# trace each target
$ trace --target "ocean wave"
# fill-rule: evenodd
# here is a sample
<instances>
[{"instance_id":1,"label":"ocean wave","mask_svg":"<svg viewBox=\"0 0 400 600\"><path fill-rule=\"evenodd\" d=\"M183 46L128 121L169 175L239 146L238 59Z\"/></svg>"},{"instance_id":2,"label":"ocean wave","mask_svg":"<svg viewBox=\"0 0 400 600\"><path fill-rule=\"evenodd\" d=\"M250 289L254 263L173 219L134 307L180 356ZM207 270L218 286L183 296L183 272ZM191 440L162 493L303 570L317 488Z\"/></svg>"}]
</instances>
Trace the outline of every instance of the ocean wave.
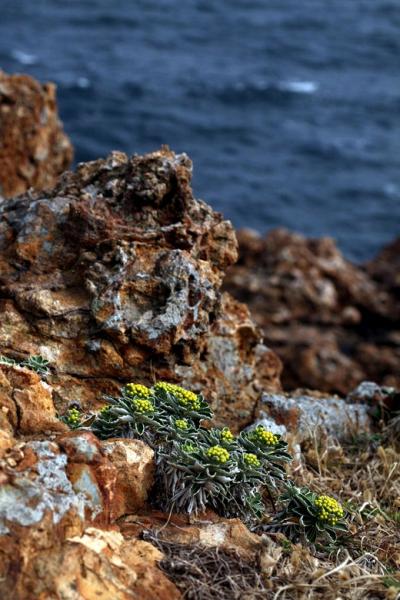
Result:
<instances>
[{"instance_id":1,"label":"ocean wave","mask_svg":"<svg viewBox=\"0 0 400 600\"><path fill-rule=\"evenodd\" d=\"M213 95L223 101L231 104L249 101L268 101L273 103L278 100L287 99L297 95L311 95L316 93L319 88L319 84L314 81L291 80L269 81L262 79L251 81L240 81L227 84L221 87L207 89L207 87L196 90L191 89L192 95Z\"/></svg>"},{"instance_id":2,"label":"ocean wave","mask_svg":"<svg viewBox=\"0 0 400 600\"><path fill-rule=\"evenodd\" d=\"M11 55L13 59L14 59L21 64L27 66L33 65L37 63L38 61L38 57L34 54L23 51L18 49L15 49L11 51Z\"/></svg>"},{"instance_id":3,"label":"ocean wave","mask_svg":"<svg viewBox=\"0 0 400 600\"><path fill-rule=\"evenodd\" d=\"M313 94L317 92L319 87L318 83L314 81L307 81L295 80L291 81L289 80L287 81L283 81L278 84L279 89L296 94Z\"/></svg>"}]
</instances>

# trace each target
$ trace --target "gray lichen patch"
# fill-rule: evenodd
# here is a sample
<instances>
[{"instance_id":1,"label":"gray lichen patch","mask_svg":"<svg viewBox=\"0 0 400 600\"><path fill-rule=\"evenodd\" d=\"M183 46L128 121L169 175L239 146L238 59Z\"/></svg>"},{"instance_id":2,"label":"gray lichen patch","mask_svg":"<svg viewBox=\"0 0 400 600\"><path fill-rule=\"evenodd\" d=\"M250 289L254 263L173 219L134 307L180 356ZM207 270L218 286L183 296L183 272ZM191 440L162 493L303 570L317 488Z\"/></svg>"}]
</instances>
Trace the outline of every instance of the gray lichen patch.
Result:
<instances>
[{"instance_id":1,"label":"gray lichen patch","mask_svg":"<svg viewBox=\"0 0 400 600\"><path fill-rule=\"evenodd\" d=\"M369 431L371 423L367 405L358 404L350 404L337 397L316 397L309 395L296 395L264 393L262 399L261 424L263 419L271 419L278 424L282 424L295 433L300 441L313 437L317 427L325 430L328 434L343 440L360 431Z\"/></svg>"},{"instance_id":2,"label":"gray lichen patch","mask_svg":"<svg viewBox=\"0 0 400 600\"><path fill-rule=\"evenodd\" d=\"M90 500L82 494L74 491L66 473L67 458L65 454L60 454L56 445L49 442L34 442L27 443L26 448L31 448L39 458L35 466L21 473L16 473L13 482L0 488L0 534L9 533L9 524L13 523L24 526L29 526L39 523L43 518L47 510L51 513L54 525L58 523L69 510L75 510L79 517L83 520L85 506L90 504Z\"/></svg>"}]
</instances>

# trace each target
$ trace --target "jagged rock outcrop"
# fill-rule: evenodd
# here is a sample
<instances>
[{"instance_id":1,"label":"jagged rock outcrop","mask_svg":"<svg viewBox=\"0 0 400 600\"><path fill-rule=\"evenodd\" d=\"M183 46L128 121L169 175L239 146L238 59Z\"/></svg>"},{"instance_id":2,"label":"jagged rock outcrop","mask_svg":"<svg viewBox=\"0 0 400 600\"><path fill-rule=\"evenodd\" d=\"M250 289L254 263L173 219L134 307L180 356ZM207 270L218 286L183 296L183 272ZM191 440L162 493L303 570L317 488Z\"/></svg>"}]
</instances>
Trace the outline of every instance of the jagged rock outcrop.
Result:
<instances>
[{"instance_id":1,"label":"jagged rock outcrop","mask_svg":"<svg viewBox=\"0 0 400 600\"><path fill-rule=\"evenodd\" d=\"M38 190L52 187L60 174L70 166L73 156L72 146L62 127L57 112L55 85L50 83L41 84L28 75L8 75L0 70L0 196L9 197L24 193L32 186Z\"/></svg>"},{"instance_id":2,"label":"jagged rock outcrop","mask_svg":"<svg viewBox=\"0 0 400 600\"><path fill-rule=\"evenodd\" d=\"M240 255L238 263L229 269L225 285L226 289L242 302L246 302L256 323L263 329L266 341L284 362L282 381L284 389L303 387L345 395L363 380L367 379L383 385L399 387L400 341L400 303L398 266L399 256L399 242L390 245L376 259L363 268L346 261L331 239L306 239L300 235L280 229L271 232L263 238L254 232L247 230L238 233Z\"/></svg>"},{"instance_id":3,"label":"jagged rock outcrop","mask_svg":"<svg viewBox=\"0 0 400 600\"><path fill-rule=\"evenodd\" d=\"M130 158L115 151L107 159L79 165L75 173L66 173L52 192L29 194L1 204L0 257L0 354L18 358L39 353L54 365L47 381L53 386L56 408L62 412L70 402L79 402L84 410L101 406L103 393L116 393L123 382L135 380L149 384L156 378L179 382L204 393L216 409L217 417L230 420L235 429L251 421L262 387L279 389L280 363L270 350L262 345L260 333L251 321L247 308L219 291L226 269L237 259L236 236L230 223L204 203L194 199L190 187L191 163L187 156L164 150L147 155Z\"/></svg>"}]
</instances>

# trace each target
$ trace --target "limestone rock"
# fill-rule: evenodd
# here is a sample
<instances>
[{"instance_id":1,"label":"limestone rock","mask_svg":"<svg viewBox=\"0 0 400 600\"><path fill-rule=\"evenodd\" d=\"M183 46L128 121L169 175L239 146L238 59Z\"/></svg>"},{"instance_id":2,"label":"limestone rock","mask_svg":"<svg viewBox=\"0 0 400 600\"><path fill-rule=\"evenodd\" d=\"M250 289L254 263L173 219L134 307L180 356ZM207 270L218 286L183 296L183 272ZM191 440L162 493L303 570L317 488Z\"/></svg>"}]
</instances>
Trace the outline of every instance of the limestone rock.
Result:
<instances>
[{"instance_id":1,"label":"limestone rock","mask_svg":"<svg viewBox=\"0 0 400 600\"><path fill-rule=\"evenodd\" d=\"M80 165L75 173L66 173L56 188L45 194L31 194L7 201L1 205L0 254L0 352L8 356L25 357L29 354L40 354L51 362L54 368L48 380L53 387L56 407L60 413L72 402L79 402L83 409L100 407L104 393L117 393L122 383L134 380L151 384L155 378L189 384L216 403L217 419L219 407L233 399L231 417L234 428L250 422L260 395L260 383L276 388L279 384L279 361L271 360L272 352L263 346L260 333L251 321L247 309L226 295L221 298L220 289L226 268L236 260L236 238L232 226L203 202L194 200L190 186L191 163L186 155L177 155L165 148L152 154L130 158L116 151L106 159Z\"/></svg>"},{"instance_id":2,"label":"limestone rock","mask_svg":"<svg viewBox=\"0 0 400 600\"><path fill-rule=\"evenodd\" d=\"M50 386L40 379L39 375L29 369L16 366L0 365L0 422L5 430L22 434L35 434L50 431L64 431L68 428L57 419Z\"/></svg>"},{"instance_id":3,"label":"limestone rock","mask_svg":"<svg viewBox=\"0 0 400 600\"><path fill-rule=\"evenodd\" d=\"M198 517L179 514L168 514L158 511L151 511L126 517L121 523L121 531L127 537L143 535L145 540L147 532L151 536L155 533L160 539L184 545L199 544L203 546L216 547L226 550L234 550L245 559L253 560L255 555L262 549L263 542L260 536L253 533L238 519L227 519L219 516L209 509L207 512Z\"/></svg>"},{"instance_id":4,"label":"limestone rock","mask_svg":"<svg viewBox=\"0 0 400 600\"><path fill-rule=\"evenodd\" d=\"M280 229L271 232L264 238L249 230L239 232L240 257L238 263L229 269L225 288L241 301L248 303L252 316L264 332L266 342L280 357L284 364L282 382L285 389L304 387L345 395L366 378L380 384L398 387L400 382L398 371L400 360L400 312L398 268L398 242L393 243L373 261L364 267L354 265L344 258L331 239L306 239L300 235Z\"/></svg>"},{"instance_id":5,"label":"limestone rock","mask_svg":"<svg viewBox=\"0 0 400 600\"><path fill-rule=\"evenodd\" d=\"M176 600L182 596L177 589L157 567L157 562L162 559L162 553L149 543L138 540L125 540L119 532L101 530L90 526L81 533L65 538L61 538L54 534L46 539L31 539L22 547L2 546L0 537L0 573L1 577L0 590L2 597L18 600L36 600L40 598L63 598L67 600L95 600L112 598L118 600Z\"/></svg>"},{"instance_id":6,"label":"limestone rock","mask_svg":"<svg viewBox=\"0 0 400 600\"><path fill-rule=\"evenodd\" d=\"M114 495L112 503L111 518L113 521L124 515L130 513L134 513L144 507L150 490L154 482L154 473L155 467L153 450L144 443L139 440L123 439L112 438L103 442L102 446L106 455L116 470L117 476Z\"/></svg>"},{"instance_id":7,"label":"limestone rock","mask_svg":"<svg viewBox=\"0 0 400 600\"><path fill-rule=\"evenodd\" d=\"M368 405L344 400L337 396L329 396L324 393L300 390L290 393L263 393L259 419L256 424L261 424L275 433L284 435L288 432L295 434L297 442L304 442L322 434L334 437L341 441L349 440L361 433L367 433L371 431L372 423Z\"/></svg>"},{"instance_id":8,"label":"limestone rock","mask_svg":"<svg viewBox=\"0 0 400 600\"><path fill-rule=\"evenodd\" d=\"M148 543L131 538L126 540L111 524L110 519L116 518L121 507L141 509L152 482L150 464L153 452L143 444L134 440L112 440L105 451L101 442L90 432L76 431L57 438L55 442L43 441L16 442L5 451L0 464L0 596L24 600L55 597L93 599L97 598L144 599L161 598L174 600L180 596L174 585L158 570L156 564L162 557L161 553ZM127 461L121 461L123 446L126 450ZM130 483L119 489L125 475ZM108 529L93 528L94 522ZM135 460L131 457L136 448Z\"/></svg>"},{"instance_id":9,"label":"limestone rock","mask_svg":"<svg viewBox=\"0 0 400 600\"><path fill-rule=\"evenodd\" d=\"M24 193L31 187L42 189L52 187L60 174L69 167L72 161L73 153L71 144L64 132L57 113L55 84L48 83L43 85L27 75L15 75L9 76L0 70L0 196L9 197Z\"/></svg>"}]
</instances>

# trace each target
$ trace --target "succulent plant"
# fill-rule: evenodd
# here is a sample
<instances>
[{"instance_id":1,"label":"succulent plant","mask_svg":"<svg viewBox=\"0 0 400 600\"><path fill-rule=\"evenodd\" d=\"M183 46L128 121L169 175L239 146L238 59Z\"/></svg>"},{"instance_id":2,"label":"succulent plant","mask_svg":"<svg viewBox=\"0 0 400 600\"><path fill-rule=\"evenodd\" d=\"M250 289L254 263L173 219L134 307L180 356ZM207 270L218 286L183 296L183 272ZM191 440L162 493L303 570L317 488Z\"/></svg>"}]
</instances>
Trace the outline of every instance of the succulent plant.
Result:
<instances>
[{"instance_id":1,"label":"succulent plant","mask_svg":"<svg viewBox=\"0 0 400 600\"><path fill-rule=\"evenodd\" d=\"M316 496L313 492L297 488L286 478L285 463L291 460L286 443L280 436L259 426L234 436L228 428L207 428L201 425L203 420L212 418L212 412L201 394L197 394L172 383L158 382L151 388L135 383L128 383L122 389L119 397L106 397L106 404L90 423L90 428L101 438L120 436L141 438L155 448L157 468L157 485L158 503L164 509L179 512L198 513L210 506L225 517L239 517L250 526L260 522L265 512L266 492L275 508L272 492L277 496L282 487L286 490L280 498L284 507L270 526L287 530L295 536L305 531L310 540L320 531L330 534L342 527L342 510L334 500Z\"/></svg>"},{"instance_id":2,"label":"succulent plant","mask_svg":"<svg viewBox=\"0 0 400 600\"><path fill-rule=\"evenodd\" d=\"M237 466L227 450L219 446L207 446L189 441L185 443L174 442L170 445L162 447L159 452L158 465L158 470L162 502L165 509L180 512L195 513L204 511L208 505L219 511L225 500L229 495L229 488L234 483Z\"/></svg>"},{"instance_id":3,"label":"succulent plant","mask_svg":"<svg viewBox=\"0 0 400 600\"><path fill-rule=\"evenodd\" d=\"M34 371L40 375L43 376L48 374L50 369L49 370L50 363L48 360L39 355L33 355L22 361L18 361L4 356L0 356L0 364L8 365L13 366L21 366L26 367Z\"/></svg>"},{"instance_id":4,"label":"succulent plant","mask_svg":"<svg viewBox=\"0 0 400 600\"><path fill-rule=\"evenodd\" d=\"M304 536L310 543L314 543L318 537L325 537L335 541L338 533L347 531L347 527L344 521L345 511L337 500L329 496L323 495L319 496L308 488L295 486L292 482L288 482L284 493L280 496L280 500L283 504L283 508L268 527L281 529L289 539L295 540Z\"/></svg>"},{"instance_id":5,"label":"succulent plant","mask_svg":"<svg viewBox=\"0 0 400 600\"><path fill-rule=\"evenodd\" d=\"M272 487L276 488L279 482L285 479L285 463L289 462L293 459L287 450L287 444L280 435L268 431L261 425L241 433L237 440L244 450L246 454L255 456L261 464L265 479L265 483ZM247 458L247 461L251 461L255 462L254 459Z\"/></svg>"},{"instance_id":6,"label":"succulent plant","mask_svg":"<svg viewBox=\"0 0 400 600\"><path fill-rule=\"evenodd\" d=\"M77 429L81 426L82 420L82 415L79 409L74 407L69 409L64 416L62 416L60 420L62 421L66 424L72 429Z\"/></svg>"}]
</instances>

